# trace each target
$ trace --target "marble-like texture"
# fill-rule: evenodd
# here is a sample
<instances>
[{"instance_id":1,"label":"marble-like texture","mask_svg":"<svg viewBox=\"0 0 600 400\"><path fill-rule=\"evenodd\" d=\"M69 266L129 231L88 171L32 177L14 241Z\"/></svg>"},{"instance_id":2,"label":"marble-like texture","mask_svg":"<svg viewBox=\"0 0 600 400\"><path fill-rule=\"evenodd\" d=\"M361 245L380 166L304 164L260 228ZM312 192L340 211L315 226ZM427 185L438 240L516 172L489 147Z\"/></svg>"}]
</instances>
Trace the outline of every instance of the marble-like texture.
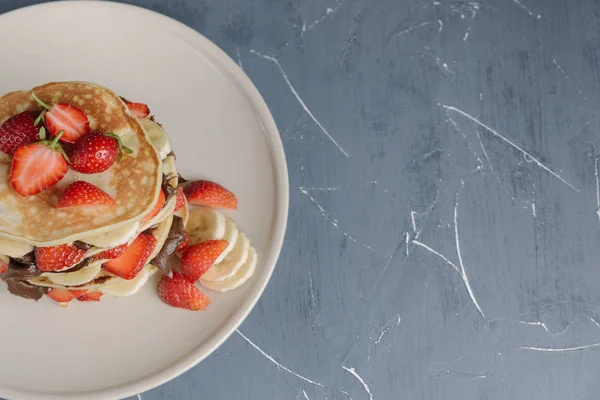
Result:
<instances>
[{"instance_id":1,"label":"marble-like texture","mask_svg":"<svg viewBox=\"0 0 600 400\"><path fill-rule=\"evenodd\" d=\"M270 107L282 134L289 165L292 201L287 235L278 266L262 299L240 329L218 351L191 371L141 396L143 400L316 399L597 399L600 395L600 193L598 155L600 61L600 4L596 1L532 0L203 0L131 0L188 24L222 47L249 74ZM0 13L36 2L8 0L0 2Z\"/></svg>"}]
</instances>

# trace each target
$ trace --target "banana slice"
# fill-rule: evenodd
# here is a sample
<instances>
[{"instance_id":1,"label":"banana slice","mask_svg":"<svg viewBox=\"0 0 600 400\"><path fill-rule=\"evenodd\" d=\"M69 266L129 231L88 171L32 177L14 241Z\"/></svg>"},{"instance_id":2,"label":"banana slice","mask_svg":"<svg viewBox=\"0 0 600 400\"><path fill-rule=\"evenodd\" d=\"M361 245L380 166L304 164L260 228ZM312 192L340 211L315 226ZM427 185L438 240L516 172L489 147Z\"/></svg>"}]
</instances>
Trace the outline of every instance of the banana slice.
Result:
<instances>
[{"instance_id":1,"label":"banana slice","mask_svg":"<svg viewBox=\"0 0 600 400\"><path fill-rule=\"evenodd\" d=\"M250 247L248 258L239 270L232 276L224 280L217 282L213 282L205 280L202 278L198 281L205 287L214 291L225 292L236 288L248 281L255 271L258 257L254 247Z\"/></svg>"},{"instance_id":2,"label":"banana slice","mask_svg":"<svg viewBox=\"0 0 600 400\"><path fill-rule=\"evenodd\" d=\"M188 222L186 226L189 236L189 244L196 244L205 240L219 240L223 239L226 233L227 219L222 213L214 209L206 207L201 207L190 212Z\"/></svg>"},{"instance_id":3,"label":"banana slice","mask_svg":"<svg viewBox=\"0 0 600 400\"><path fill-rule=\"evenodd\" d=\"M230 253L225 257L223 261L210 267L202 276L202 279L207 281L216 282L222 281L231 277L236 274L248 259L250 246L250 241L244 233L240 232L235 245Z\"/></svg>"},{"instance_id":4,"label":"banana slice","mask_svg":"<svg viewBox=\"0 0 600 400\"><path fill-rule=\"evenodd\" d=\"M96 262L92 263L78 271L61 273L45 273L40 276L45 277L53 283L65 286L77 286L85 284L91 281L99 274L103 260L101 260Z\"/></svg>"},{"instance_id":5,"label":"banana slice","mask_svg":"<svg viewBox=\"0 0 600 400\"><path fill-rule=\"evenodd\" d=\"M139 222L131 222L133 223L128 223L118 229L112 230L102 234L82 238L79 240L99 248L112 248L129 242L129 240L135 237L140 226Z\"/></svg>"},{"instance_id":6,"label":"banana slice","mask_svg":"<svg viewBox=\"0 0 600 400\"><path fill-rule=\"evenodd\" d=\"M239 231L232 219L227 218L225 235L222 239L228 242L228 246L215 261L214 264L219 264L224 260L226 256L230 254L234 247L238 239Z\"/></svg>"},{"instance_id":7,"label":"banana slice","mask_svg":"<svg viewBox=\"0 0 600 400\"><path fill-rule=\"evenodd\" d=\"M6 255L6 256L19 258L32 251L33 251L33 246L23 243L18 242L8 239L0 237L0 254Z\"/></svg>"},{"instance_id":8,"label":"banana slice","mask_svg":"<svg viewBox=\"0 0 600 400\"><path fill-rule=\"evenodd\" d=\"M158 153L161 160L165 159L171 151L171 145L169 139L167 135L161 126L156 123L149 118L142 118L138 119L144 128L146 132L151 143Z\"/></svg>"},{"instance_id":9,"label":"banana slice","mask_svg":"<svg viewBox=\"0 0 600 400\"><path fill-rule=\"evenodd\" d=\"M147 265L138 273L136 277L130 280L119 278L113 280L109 283L99 289L102 293L116 297L123 297L132 295L138 292L141 287L145 284L151 274L149 272L151 265Z\"/></svg>"}]
</instances>

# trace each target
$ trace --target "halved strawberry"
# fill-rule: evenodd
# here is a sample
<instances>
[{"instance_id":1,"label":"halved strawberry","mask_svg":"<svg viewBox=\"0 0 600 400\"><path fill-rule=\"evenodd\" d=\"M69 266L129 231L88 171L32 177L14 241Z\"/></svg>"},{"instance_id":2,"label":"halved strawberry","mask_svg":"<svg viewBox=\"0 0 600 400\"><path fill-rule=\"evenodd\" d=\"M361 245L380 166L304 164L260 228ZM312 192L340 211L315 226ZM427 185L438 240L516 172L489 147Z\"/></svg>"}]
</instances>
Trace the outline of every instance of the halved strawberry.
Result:
<instances>
[{"instance_id":1,"label":"halved strawberry","mask_svg":"<svg viewBox=\"0 0 600 400\"><path fill-rule=\"evenodd\" d=\"M236 197L232 192L213 182L205 180L198 180L185 185L184 190L187 200L190 204L207 206L216 208L220 208L236 210L238 205L238 201Z\"/></svg>"},{"instance_id":2,"label":"halved strawberry","mask_svg":"<svg viewBox=\"0 0 600 400\"><path fill-rule=\"evenodd\" d=\"M181 272L183 276L191 282L195 282L213 265L215 261L227 247L229 243L224 240L207 240L197 244L187 247L182 256L181 261Z\"/></svg>"},{"instance_id":3,"label":"halved strawberry","mask_svg":"<svg viewBox=\"0 0 600 400\"><path fill-rule=\"evenodd\" d=\"M117 203L106 193L97 187L85 181L76 181L67 187L62 194L57 203L56 208L68 208L98 206L115 206Z\"/></svg>"},{"instance_id":4,"label":"halved strawberry","mask_svg":"<svg viewBox=\"0 0 600 400\"><path fill-rule=\"evenodd\" d=\"M45 133L43 129L40 132L40 137L44 140L19 147L15 152L12 161L10 176L11 183L16 192L23 196L35 195L60 181L68 171L68 166L64 152L58 143L57 143L62 134L60 134L52 141L45 140Z\"/></svg>"},{"instance_id":5,"label":"halved strawberry","mask_svg":"<svg viewBox=\"0 0 600 400\"><path fill-rule=\"evenodd\" d=\"M18 147L34 142L39 140L39 136L40 126L36 126L37 113L32 111L25 111L14 116L5 121L0 127L0 151L10 155L14 153Z\"/></svg>"},{"instance_id":6,"label":"halved strawberry","mask_svg":"<svg viewBox=\"0 0 600 400\"><path fill-rule=\"evenodd\" d=\"M57 302L62 303L67 303L69 302L76 297L72 292L66 289L58 288L53 288L45 294L49 295L48 296Z\"/></svg>"},{"instance_id":7,"label":"halved strawberry","mask_svg":"<svg viewBox=\"0 0 600 400\"><path fill-rule=\"evenodd\" d=\"M77 300L84 302L89 302L91 301L96 302L100 301L100 297L104 294L100 292L89 292L81 295L77 297Z\"/></svg>"},{"instance_id":8,"label":"halved strawberry","mask_svg":"<svg viewBox=\"0 0 600 400\"><path fill-rule=\"evenodd\" d=\"M67 143L74 143L81 137L90 131L90 123L85 113L78 108L72 105L63 103L57 103L49 105L41 100L32 92L31 95L36 102L45 109L40 117L45 119L46 128L51 135L56 136L62 131L64 134L60 140Z\"/></svg>"},{"instance_id":9,"label":"halved strawberry","mask_svg":"<svg viewBox=\"0 0 600 400\"><path fill-rule=\"evenodd\" d=\"M196 311L197 310L205 310L211 302L210 298L203 293L192 283L183 277L180 273L173 271L173 277L162 276L158 284L157 290L160 299L167 304L174 307L183 308Z\"/></svg>"},{"instance_id":10,"label":"halved strawberry","mask_svg":"<svg viewBox=\"0 0 600 400\"><path fill-rule=\"evenodd\" d=\"M178 247L177 252L182 252L188 247L189 241L189 235L187 231L183 233L185 234L185 239L181 242L180 243Z\"/></svg>"},{"instance_id":11,"label":"halved strawberry","mask_svg":"<svg viewBox=\"0 0 600 400\"><path fill-rule=\"evenodd\" d=\"M142 118L147 117L150 113L149 107L146 104L142 103L130 102L132 101L125 100L127 106L130 112L137 118Z\"/></svg>"},{"instance_id":12,"label":"halved strawberry","mask_svg":"<svg viewBox=\"0 0 600 400\"><path fill-rule=\"evenodd\" d=\"M141 222L146 222L150 220L159 213L165 203L166 199L165 193L162 189L159 194L159 196L157 202L148 214L143 218Z\"/></svg>"},{"instance_id":13,"label":"halved strawberry","mask_svg":"<svg viewBox=\"0 0 600 400\"><path fill-rule=\"evenodd\" d=\"M127 247L127 243L122 245L118 246L104 251L94 256L93 257L94 260L113 259L120 257L126 250L128 246Z\"/></svg>"},{"instance_id":14,"label":"halved strawberry","mask_svg":"<svg viewBox=\"0 0 600 400\"><path fill-rule=\"evenodd\" d=\"M153 235L146 233L141 233L127 248L123 254L119 257L106 262L104 265L105 270L115 275L128 280L133 279L146 264L156 245L156 240Z\"/></svg>"},{"instance_id":15,"label":"halved strawberry","mask_svg":"<svg viewBox=\"0 0 600 400\"><path fill-rule=\"evenodd\" d=\"M80 138L75 144L69 155L71 160L71 168L76 171L81 173L90 174L102 172L108 169L117 160L121 157L123 152L127 154L132 154L132 150L122 144L120 137L113 133L104 133L97 131L93 131Z\"/></svg>"},{"instance_id":16,"label":"halved strawberry","mask_svg":"<svg viewBox=\"0 0 600 400\"><path fill-rule=\"evenodd\" d=\"M83 289L85 290L69 290L70 293L73 294L74 297L77 298L86 293L87 293L87 290Z\"/></svg>"},{"instance_id":17,"label":"halved strawberry","mask_svg":"<svg viewBox=\"0 0 600 400\"><path fill-rule=\"evenodd\" d=\"M65 269L79 263L85 256L87 252L71 244L60 245L47 247L35 247L35 258L37 266L42 272L48 272Z\"/></svg>"},{"instance_id":18,"label":"halved strawberry","mask_svg":"<svg viewBox=\"0 0 600 400\"><path fill-rule=\"evenodd\" d=\"M0 260L0 277L8 271L8 265L4 262Z\"/></svg>"},{"instance_id":19,"label":"halved strawberry","mask_svg":"<svg viewBox=\"0 0 600 400\"><path fill-rule=\"evenodd\" d=\"M179 187L177 190L176 197L176 203L174 211L176 212L177 211L180 209L185 205L186 201L185 195L182 189L182 188Z\"/></svg>"}]
</instances>

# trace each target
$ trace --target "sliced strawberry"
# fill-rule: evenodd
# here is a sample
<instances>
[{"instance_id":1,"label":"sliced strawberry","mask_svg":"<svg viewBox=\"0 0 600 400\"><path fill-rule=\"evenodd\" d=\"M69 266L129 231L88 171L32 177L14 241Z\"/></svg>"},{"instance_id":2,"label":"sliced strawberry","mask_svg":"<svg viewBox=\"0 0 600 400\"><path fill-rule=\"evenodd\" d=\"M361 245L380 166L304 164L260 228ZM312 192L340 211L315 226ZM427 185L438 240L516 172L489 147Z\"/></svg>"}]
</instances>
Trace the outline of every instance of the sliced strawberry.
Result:
<instances>
[{"instance_id":1,"label":"sliced strawberry","mask_svg":"<svg viewBox=\"0 0 600 400\"><path fill-rule=\"evenodd\" d=\"M103 294L104 293L98 292L90 292L82 294L76 298L79 299L77 300L84 302L98 302Z\"/></svg>"},{"instance_id":2,"label":"sliced strawberry","mask_svg":"<svg viewBox=\"0 0 600 400\"><path fill-rule=\"evenodd\" d=\"M227 247L229 243L224 240L208 240L197 244L187 247L182 256L181 261L181 272L183 276L191 282L195 282L213 265L215 261Z\"/></svg>"},{"instance_id":3,"label":"sliced strawberry","mask_svg":"<svg viewBox=\"0 0 600 400\"><path fill-rule=\"evenodd\" d=\"M49 295L48 296L57 302L62 303L67 303L74 299L76 296L70 291L66 289L57 288L53 288L45 294Z\"/></svg>"},{"instance_id":4,"label":"sliced strawberry","mask_svg":"<svg viewBox=\"0 0 600 400\"><path fill-rule=\"evenodd\" d=\"M52 141L41 140L41 142L33 143L19 147L14 154L11 167L10 178L12 185L16 192L23 196L27 196L36 194L59 182L65 175L68 169L68 165L63 150L57 142L61 136L60 134Z\"/></svg>"},{"instance_id":5,"label":"sliced strawberry","mask_svg":"<svg viewBox=\"0 0 600 400\"><path fill-rule=\"evenodd\" d=\"M113 259L120 257L125 252L127 248L127 244L123 244L123 245L118 246L104 251L92 257L96 260Z\"/></svg>"},{"instance_id":6,"label":"sliced strawberry","mask_svg":"<svg viewBox=\"0 0 600 400\"><path fill-rule=\"evenodd\" d=\"M35 247L35 257L38 268L43 272L48 272L65 269L79 263L85 256L87 252L71 244L60 245L47 247Z\"/></svg>"},{"instance_id":7,"label":"sliced strawberry","mask_svg":"<svg viewBox=\"0 0 600 400\"><path fill-rule=\"evenodd\" d=\"M83 289L85 290L69 290L69 292L75 297L73 298L77 298L81 296L86 293L87 293L87 290Z\"/></svg>"},{"instance_id":8,"label":"sliced strawberry","mask_svg":"<svg viewBox=\"0 0 600 400\"><path fill-rule=\"evenodd\" d=\"M180 243L178 247L177 252L182 252L188 247L189 241L189 236L188 232L184 232L185 236L185 239L181 242Z\"/></svg>"},{"instance_id":9,"label":"sliced strawberry","mask_svg":"<svg viewBox=\"0 0 600 400\"><path fill-rule=\"evenodd\" d=\"M152 209L142 220L142 222L145 222L150 220L159 213L162 208L165 204L166 198L164 191L161 190L157 201Z\"/></svg>"},{"instance_id":10,"label":"sliced strawberry","mask_svg":"<svg viewBox=\"0 0 600 400\"><path fill-rule=\"evenodd\" d=\"M211 302L210 298L203 293L192 283L183 277L180 273L173 271L173 277L162 276L158 284L157 292L161 300L170 306L192 310L205 310Z\"/></svg>"},{"instance_id":11,"label":"sliced strawberry","mask_svg":"<svg viewBox=\"0 0 600 400\"><path fill-rule=\"evenodd\" d=\"M149 107L146 104L142 103L131 102L127 100L125 100L127 106L130 112L137 118L142 118L147 117L150 113Z\"/></svg>"},{"instance_id":12,"label":"sliced strawberry","mask_svg":"<svg viewBox=\"0 0 600 400\"><path fill-rule=\"evenodd\" d=\"M29 111L25 111L14 116L5 121L0 127L0 151L10 155L14 153L18 147L34 142L39 140L39 136L40 126L35 125L37 114L36 112Z\"/></svg>"},{"instance_id":13,"label":"sliced strawberry","mask_svg":"<svg viewBox=\"0 0 600 400\"><path fill-rule=\"evenodd\" d=\"M4 274L8 271L8 265L4 262L0 260L0 276Z\"/></svg>"},{"instance_id":14,"label":"sliced strawberry","mask_svg":"<svg viewBox=\"0 0 600 400\"><path fill-rule=\"evenodd\" d=\"M207 206L216 208L220 208L236 210L238 205L238 201L236 197L233 193L221 186L213 182L205 180L190 182L185 186L184 190L187 200L190 204Z\"/></svg>"},{"instance_id":15,"label":"sliced strawberry","mask_svg":"<svg viewBox=\"0 0 600 400\"><path fill-rule=\"evenodd\" d=\"M156 245L156 240L153 235L146 233L141 233L127 248L123 254L119 257L106 262L104 265L105 270L115 275L128 280L133 279L146 264Z\"/></svg>"},{"instance_id":16,"label":"sliced strawberry","mask_svg":"<svg viewBox=\"0 0 600 400\"><path fill-rule=\"evenodd\" d=\"M85 113L78 108L69 104L59 103L55 103L45 114L46 127L53 136L57 136L59 132L64 131L64 134L61 139L62 142L70 143L74 143L81 137L91 131L89 121Z\"/></svg>"},{"instance_id":17,"label":"sliced strawberry","mask_svg":"<svg viewBox=\"0 0 600 400\"><path fill-rule=\"evenodd\" d=\"M175 212L179 210L185 205L186 201L185 195L181 187L177 189L176 198L176 203L174 211L176 211Z\"/></svg>"},{"instance_id":18,"label":"sliced strawberry","mask_svg":"<svg viewBox=\"0 0 600 400\"><path fill-rule=\"evenodd\" d=\"M122 145L120 137L113 133L109 133L105 134L98 131L93 131L78 139L69 155L71 160L71 168L78 172L89 174L103 172L112 166L116 160L120 159L122 153L131 154L132 150Z\"/></svg>"},{"instance_id":19,"label":"sliced strawberry","mask_svg":"<svg viewBox=\"0 0 600 400\"><path fill-rule=\"evenodd\" d=\"M108 206L115 206L117 203L106 193L97 187L85 181L76 181L67 187L62 194L57 203L56 208L64 208Z\"/></svg>"}]
</instances>

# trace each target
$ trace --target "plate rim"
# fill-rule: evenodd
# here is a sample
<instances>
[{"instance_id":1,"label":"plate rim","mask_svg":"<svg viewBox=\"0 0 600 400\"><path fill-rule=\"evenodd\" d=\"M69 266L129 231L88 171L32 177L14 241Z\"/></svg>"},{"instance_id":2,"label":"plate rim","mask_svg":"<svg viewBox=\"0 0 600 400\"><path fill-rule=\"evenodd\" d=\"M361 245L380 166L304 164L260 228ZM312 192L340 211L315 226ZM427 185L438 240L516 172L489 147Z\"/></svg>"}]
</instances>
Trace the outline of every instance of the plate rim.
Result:
<instances>
[{"instance_id":1,"label":"plate rim","mask_svg":"<svg viewBox=\"0 0 600 400\"><path fill-rule=\"evenodd\" d=\"M223 322L218 333L211 335L205 344L199 346L177 361L158 371L134 381L100 390L74 393L48 393L29 391L0 386L0 397L25 399L109 399L131 397L159 386L177 377L197 365L222 345L237 329L245 320L254 308L270 281L282 248L289 212L289 177L286 158L282 140L273 117L266 103L258 90L246 74L227 53L199 32L183 23L161 13L139 6L100 0L93 1L79 0L65 0L55 2L36 4L19 8L0 14L0 23L7 18L16 18L33 10L66 9L77 7L91 9L101 7L133 11L147 18L154 18L165 28L170 28L183 34L220 62L229 79L233 80L240 91L249 100L269 145L274 167L272 172L276 183L274 204L275 208L271 230L272 239L269 251L263 265L265 269L264 279L258 282L242 305Z\"/></svg>"}]
</instances>

